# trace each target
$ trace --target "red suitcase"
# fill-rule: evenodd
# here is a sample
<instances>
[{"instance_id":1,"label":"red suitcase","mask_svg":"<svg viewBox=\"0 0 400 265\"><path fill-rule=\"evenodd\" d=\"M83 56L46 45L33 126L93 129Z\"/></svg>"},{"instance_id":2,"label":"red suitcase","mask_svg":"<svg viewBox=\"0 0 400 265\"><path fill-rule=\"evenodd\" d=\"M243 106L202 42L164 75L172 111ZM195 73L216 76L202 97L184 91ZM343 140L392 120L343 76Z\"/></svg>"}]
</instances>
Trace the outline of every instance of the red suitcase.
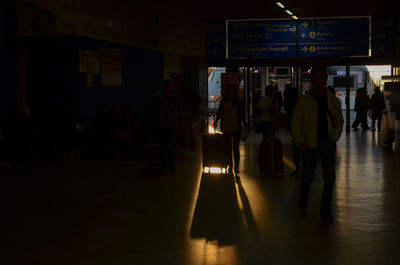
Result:
<instances>
[{"instance_id":1,"label":"red suitcase","mask_svg":"<svg viewBox=\"0 0 400 265\"><path fill-rule=\"evenodd\" d=\"M258 153L260 173L262 177L271 175L278 176L283 176L283 160L282 143L280 138L270 138L268 139L263 139L259 146L259 155Z\"/></svg>"}]
</instances>

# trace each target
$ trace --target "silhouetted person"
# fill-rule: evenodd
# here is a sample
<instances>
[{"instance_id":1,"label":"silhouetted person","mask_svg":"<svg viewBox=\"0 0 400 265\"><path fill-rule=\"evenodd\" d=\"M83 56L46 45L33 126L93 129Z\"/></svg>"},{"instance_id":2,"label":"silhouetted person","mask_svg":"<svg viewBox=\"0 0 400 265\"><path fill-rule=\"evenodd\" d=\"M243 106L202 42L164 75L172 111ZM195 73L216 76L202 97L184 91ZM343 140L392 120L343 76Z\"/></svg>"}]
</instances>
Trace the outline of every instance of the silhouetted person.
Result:
<instances>
[{"instance_id":1,"label":"silhouetted person","mask_svg":"<svg viewBox=\"0 0 400 265\"><path fill-rule=\"evenodd\" d=\"M182 83L180 92L179 97L181 104L181 113L183 128L183 143L184 147L189 148L194 148L196 145L195 135L194 128L193 124L196 119L197 121L198 110L201 102L201 98L197 95L184 83Z\"/></svg>"},{"instance_id":2,"label":"silhouetted person","mask_svg":"<svg viewBox=\"0 0 400 265\"><path fill-rule=\"evenodd\" d=\"M365 86L362 88L357 89L357 95L355 101L355 106L354 110L356 111L356 118L353 123L352 126L353 129L358 130L358 126L360 123L363 130L367 130L369 129L368 122L368 116L369 102L370 100L368 95L366 86Z\"/></svg>"},{"instance_id":3,"label":"silhouetted person","mask_svg":"<svg viewBox=\"0 0 400 265\"><path fill-rule=\"evenodd\" d=\"M239 103L239 99L237 95L236 86L232 84L228 84L225 89L223 96L218 109L215 124L221 119L221 129L224 135L232 139L232 144L234 160L234 169L236 173L239 173L240 153L239 149L240 139L240 131L242 126L247 127L244 117L244 114Z\"/></svg>"},{"instance_id":4,"label":"silhouetted person","mask_svg":"<svg viewBox=\"0 0 400 265\"><path fill-rule=\"evenodd\" d=\"M380 87L378 85L375 89L374 93L371 97L370 104L370 108L372 112L371 115L372 122L371 126L371 130L375 131L375 125L377 119L377 128L379 132L381 128L382 117L383 111L386 109L385 104L383 93L380 91Z\"/></svg>"},{"instance_id":5,"label":"silhouetted person","mask_svg":"<svg viewBox=\"0 0 400 265\"><path fill-rule=\"evenodd\" d=\"M299 207L302 212L306 211L308 197L315 170L317 165L318 158L320 158L323 172L322 175L324 182L321 206L321 216L322 220L332 222L334 219L331 213L331 202L336 175L335 170L335 144L341 136L343 125L343 119L340 105L335 96L330 90L326 89L327 72L325 67L313 67L310 74L310 80L313 88L307 93L300 97L293 114L292 122L292 131L293 137L299 149L302 153L302 171Z\"/></svg>"},{"instance_id":6,"label":"silhouetted person","mask_svg":"<svg viewBox=\"0 0 400 265\"><path fill-rule=\"evenodd\" d=\"M370 128L368 125L368 111L370 107L370 98L368 94L367 87L367 85L364 85L362 92L363 102L362 116L361 125L364 131L365 130L369 130Z\"/></svg>"},{"instance_id":7,"label":"silhouetted person","mask_svg":"<svg viewBox=\"0 0 400 265\"><path fill-rule=\"evenodd\" d=\"M19 111L10 111L7 115L6 120L2 134L2 147L3 159L10 162L17 161L25 160L33 157L34 153L38 147L36 146L37 138L37 127L30 114L29 108L25 107Z\"/></svg>"},{"instance_id":8,"label":"silhouetted person","mask_svg":"<svg viewBox=\"0 0 400 265\"><path fill-rule=\"evenodd\" d=\"M139 112L131 107L127 107L124 111L124 119L127 125L128 130L131 136L133 144L134 144L134 152L136 153L140 152L140 153L144 151L146 142L146 135L144 118L143 113Z\"/></svg>"},{"instance_id":9,"label":"silhouetted person","mask_svg":"<svg viewBox=\"0 0 400 265\"><path fill-rule=\"evenodd\" d=\"M282 94L279 90L279 88L277 85L273 87L273 91L275 92L273 92L275 99L276 99L278 104L279 104L279 113L281 109L281 108L283 105L283 99Z\"/></svg>"},{"instance_id":10,"label":"silhouetted person","mask_svg":"<svg viewBox=\"0 0 400 265\"><path fill-rule=\"evenodd\" d=\"M180 109L180 104L179 99L175 92L175 83L169 79L165 79L162 83L162 89L157 106L159 113L159 132L160 142L162 149L163 154L162 157L162 170L165 171L167 164L171 172L175 171L174 155L176 144L175 138L176 134L176 130L181 126Z\"/></svg>"},{"instance_id":11,"label":"silhouetted person","mask_svg":"<svg viewBox=\"0 0 400 265\"><path fill-rule=\"evenodd\" d=\"M112 119L111 110L109 106L105 105L100 105L95 115L94 123L95 133L95 139L94 143L96 152L95 155L105 159L107 155L107 151L111 148L113 142L111 121ZM101 155L100 154L102 150L107 150L105 154Z\"/></svg>"},{"instance_id":12,"label":"silhouetted person","mask_svg":"<svg viewBox=\"0 0 400 265\"><path fill-rule=\"evenodd\" d=\"M289 121L289 130L291 133L291 127L290 122L292 118L295 107L297 102L299 98L299 94L296 88L293 88L290 84L286 84L285 86L284 105L284 109L287 115L287 117ZM299 176L301 175L300 154L300 153L293 139L292 142L292 152L295 166L295 170L291 174L291 176Z\"/></svg>"},{"instance_id":13,"label":"silhouetted person","mask_svg":"<svg viewBox=\"0 0 400 265\"><path fill-rule=\"evenodd\" d=\"M334 87L332 86L327 86L327 89L332 90L330 91L336 95L336 91Z\"/></svg>"},{"instance_id":14,"label":"silhouetted person","mask_svg":"<svg viewBox=\"0 0 400 265\"><path fill-rule=\"evenodd\" d=\"M365 98L363 95L363 88L358 88L356 94L354 110L356 113L356 117L352 124L352 128L355 130L359 130L358 126L361 124L362 128L364 129L366 125L365 126L364 115L367 107L365 103Z\"/></svg>"},{"instance_id":15,"label":"silhouetted person","mask_svg":"<svg viewBox=\"0 0 400 265\"><path fill-rule=\"evenodd\" d=\"M257 126L256 132L262 134L264 138L272 138L275 129L275 125L277 114L280 109L280 105L277 98L275 97L274 90L273 86L267 85L265 88L265 96L260 99L257 106L258 107L258 111L260 115L259 122Z\"/></svg>"},{"instance_id":16,"label":"silhouetted person","mask_svg":"<svg viewBox=\"0 0 400 265\"><path fill-rule=\"evenodd\" d=\"M258 110L258 103L261 98L262 98L261 91L259 90L254 94L253 99L253 105L252 103L253 109L253 114L254 126L257 127L258 122L260 114Z\"/></svg>"}]
</instances>

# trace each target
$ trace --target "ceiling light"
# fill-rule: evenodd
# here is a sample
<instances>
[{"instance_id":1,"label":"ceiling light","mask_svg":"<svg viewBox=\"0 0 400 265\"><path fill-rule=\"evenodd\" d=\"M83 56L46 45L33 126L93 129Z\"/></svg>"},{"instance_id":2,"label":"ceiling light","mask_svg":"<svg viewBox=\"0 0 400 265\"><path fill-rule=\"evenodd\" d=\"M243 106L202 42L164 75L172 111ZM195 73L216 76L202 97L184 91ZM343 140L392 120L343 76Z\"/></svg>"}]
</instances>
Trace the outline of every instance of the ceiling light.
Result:
<instances>
[{"instance_id":1,"label":"ceiling light","mask_svg":"<svg viewBox=\"0 0 400 265\"><path fill-rule=\"evenodd\" d=\"M285 10L285 12L291 16L294 14L289 10Z\"/></svg>"},{"instance_id":2,"label":"ceiling light","mask_svg":"<svg viewBox=\"0 0 400 265\"><path fill-rule=\"evenodd\" d=\"M293 15L292 18L296 20L298 19L298 17Z\"/></svg>"},{"instance_id":3,"label":"ceiling light","mask_svg":"<svg viewBox=\"0 0 400 265\"><path fill-rule=\"evenodd\" d=\"M275 2L280 8L284 9L285 7L283 4L278 1L276 2Z\"/></svg>"}]
</instances>

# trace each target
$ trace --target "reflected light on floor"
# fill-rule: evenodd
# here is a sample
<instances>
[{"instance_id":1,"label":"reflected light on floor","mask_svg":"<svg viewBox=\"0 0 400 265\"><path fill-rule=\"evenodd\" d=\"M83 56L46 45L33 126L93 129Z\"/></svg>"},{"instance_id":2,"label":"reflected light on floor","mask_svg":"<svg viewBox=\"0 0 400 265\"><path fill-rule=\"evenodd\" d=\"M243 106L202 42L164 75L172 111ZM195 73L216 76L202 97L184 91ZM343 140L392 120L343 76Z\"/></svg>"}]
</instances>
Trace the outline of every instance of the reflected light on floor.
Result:
<instances>
[{"instance_id":1,"label":"reflected light on floor","mask_svg":"<svg viewBox=\"0 0 400 265\"><path fill-rule=\"evenodd\" d=\"M383 223L387 221L382 213L384 211L382 207L385 203L384 191L385 189L385 178L383 164L383 152L378 132L370 132L362 137L356 133L347 135L345 145L337 144L337 153L340 158L338 161L335 185L335 190L336 210L339 219L346 225L356 225L363 228L367 227L370 229L378 223ZM350 148L349 142L353 142L353 148Z\"/></svg>"},{"instance_id":2,"label":"reflected light on floor","mask_svg":"<svg viewBox=\"0 0 400 265\"><path fill-rule=\"evenodd\" d=\"M234 265L238 263L237 255L234 253L237 253L237 246L233 245L223 246L218 245L218 243L213 241L208 241L204 239L199 240L191 240L189 248L189 253L196 258L196 264L230 264Z\"/></svg>"},{"instance_id":3,"label":"reflected light on floor","mask_svg":"<svg viewBox=\"0 0 400 265\"><path fill-rule=\"evenodd\" d=\"M379 135L380 133L378 130L378 132L373 134L372 136L373 138L373 142L376 147L379 147L380 145L380 139Z\"/></svg>"},{"instance_id":4,"label":"reflected light on floor","mask_svg":"<svg viewBox=\"0 0 400 265\"><path fill-rule=\"evenodd\" d=\"M204 167L204 173L209 174L209 173L214 174L228 174L229 172L229 165L227 168L211 167Z\"/></svg>"},{"instance_id":5,"label":"reflected light on floor","mask_svg":"<svg viewBox=\"0 0 400 265\"><path fill-rule=\"evenodd\" d=\"M217 133L218 134L222 134L222 132L213 128L214 127L210 126L208 128L208 132L211 134Z\"/></svg>"},{"instance_id":6,"label":"reflected light on floor","mask_svg":"<svg viewBox=\"0 0 400 265\"><path fill-rule=\"evenodd\" d=\"M283 160L284 164L285 164L293 170L297 169L296 168L294 164L288 157L284 156L283 155Z\"/></svg>"}]
</instances>

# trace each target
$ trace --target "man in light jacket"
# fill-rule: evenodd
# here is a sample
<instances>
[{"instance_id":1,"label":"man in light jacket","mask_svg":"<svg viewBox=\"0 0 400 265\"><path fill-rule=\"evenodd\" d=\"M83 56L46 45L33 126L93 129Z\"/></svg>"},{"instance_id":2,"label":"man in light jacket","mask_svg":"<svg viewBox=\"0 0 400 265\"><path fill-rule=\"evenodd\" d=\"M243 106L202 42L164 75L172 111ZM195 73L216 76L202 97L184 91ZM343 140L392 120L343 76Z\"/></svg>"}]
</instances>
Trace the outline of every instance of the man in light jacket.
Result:
<instances>
[{"instance_id":1,"label":"man in light jacket","mask_svg":"<svg viewBox=\"0 0 400 265\"><path fill-rule=\"evenodd\" d=\"M336 97L330 90L326 88L327 74L326 67L313 67L310 74L312 89L304 95L300 97L296 105L291 121L293 138L298 148L302 153L302 172L300 194L299 207L302 212L305 212L307 207L307 201L318 159L320 157L323 171L322 175L324 182L321 206L321 217L323 221L332 222L334 219L331 213L331 200L336 176L335 167L336 143L341 135L343 127L343 119L340 105Z\"/></svg>"}]
</instances>

